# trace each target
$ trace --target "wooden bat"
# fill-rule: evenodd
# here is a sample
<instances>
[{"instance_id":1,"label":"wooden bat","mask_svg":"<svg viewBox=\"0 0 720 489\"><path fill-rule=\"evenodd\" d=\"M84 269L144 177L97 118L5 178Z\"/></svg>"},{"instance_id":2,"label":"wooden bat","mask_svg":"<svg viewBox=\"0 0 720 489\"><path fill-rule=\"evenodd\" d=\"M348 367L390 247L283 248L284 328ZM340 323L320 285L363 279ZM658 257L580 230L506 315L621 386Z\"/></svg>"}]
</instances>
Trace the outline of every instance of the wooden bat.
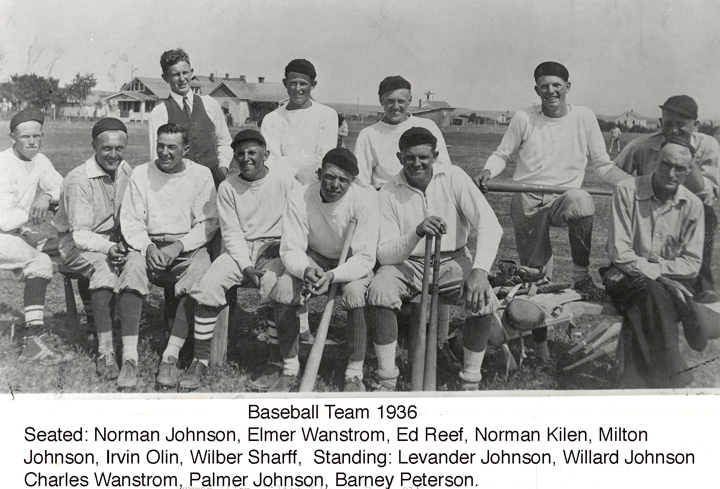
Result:
<instances>
[{"instance_id":1,"label":"wooden bat","mask_svg":"<svg viewBox=\"0 0 720 489\"><path fill-rule=\"evenodd\" d=\"M426 347L423 388L424 391L436 391L436 386L438 323L440 263L441 259L441 236L436 236L434 240L433 274L432 281L430 286L431 290L430 311L429 323L427 331Z\"/></svg>"},{"instance_id":2,"label":"wooden bat","mask_svg":"<svg viewBox=\"0 0 720 489\"><path fill-rule=\"evenodd\" d=\"M588 356L568 366L563 368L563 371L569 371L574 369L580 366L590 362L606 354L610 354L617 349L618 342L619 341L615 340L609 343L608 343Z\"/></svg>"},{"instance_id":3,"label":"wooden bat","mask_svg":"<svg viewBox=\"0 0 720 489\"><path fill-rule=\"evenodd\" d=\"M316 336L309 355L299 389L299 392L313 392L316 378L324 348L338 287L338 283L333 283L330 288L328 295L328 300L325 306L320 323L316 332ZM352 219L349 223L338 263L339 266L346 261L357 224L356 220Z\"/></svg>"},{"instance_id":4,"label":"wooden bat","mask_svg":"<svg viewBox=\"0 0 720 489\"><path fill-rule=\"evenodd\" d=\"M425 236L425 249L423 278L421 296L420 309L412 350L411 391L422 391L424 382L425 357L426 351L426 337L427 333L426 322L429 298L428 294L430 279L430 264L432 253L432 236Z\"/></svg>"},{"instance_id":5,"label":"wooden bat","mask_svg":"<svg viewBox=\"0 0 720 489\"><path fill-rule=\"evenodd\" d=\"M534 184L529 184L508 180L497 180L491 179L485 183L488 190L492 192L521 193L564 193L572 189L565 187L540 185ZM592 188L581 188L592 195L600 195L611 196L613 193L612 189Z\"/></svg>"}]
</instances>

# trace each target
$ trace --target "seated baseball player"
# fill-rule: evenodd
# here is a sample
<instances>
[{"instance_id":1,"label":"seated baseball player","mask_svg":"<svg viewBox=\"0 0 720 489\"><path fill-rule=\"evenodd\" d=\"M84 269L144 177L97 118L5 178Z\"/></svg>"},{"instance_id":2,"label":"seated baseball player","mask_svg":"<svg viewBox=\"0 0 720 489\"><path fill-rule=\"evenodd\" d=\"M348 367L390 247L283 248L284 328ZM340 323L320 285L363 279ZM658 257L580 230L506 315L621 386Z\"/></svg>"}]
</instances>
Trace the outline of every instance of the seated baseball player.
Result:
<instances>
[{"instance_id":1,"label":"seated baseball player","mask_svg":"<svg viewBox=\"0 0 720 489\"><path fill-rule=\"evenodd\" d=\"M422 287L425 245L422 238L429 236L442 236L442 256L439 284L463 279L462 297L469 312L464 337L464 359L460 376L464 390L477 390L481 379L481 367L492 323L498 302L488 281L488 273L495 259L502 234L502 229L493 211L480 191L462 169L449 165L434 165L438 154L436 137L426 128L413 127L400 136L398 157L403 167L402 171L382 187L378 195L380 214L380 235L377 256L381 265L368 289L369 315L372 319L374 348L378 359L378 390L394 391L399 373L395 363L398 330L396 314L403 302L418 294ZM475 261L466 248L470 227L476 228L478 236Z\"/></svg>"},{"instance_id":2,"label":"seated baseball player","mask_svg":"<svg viewBox=\"0 0 720 489\"><path fill-rule=\"evenodd\" d=\"M228 177L220 186L218 192L218 210L226 251L217 258L203 278L192 287L191 296L195 301L195 325L209 331L214 330L220 310L226 306L225 293L232 287L247 281L259 289L263 303L284 270L279 254L282 215L287 196L295 185L299 186L293 175L282 171L278 168L269 168L264 164L269 156L264 138L259 131L248 129L240 132L235 136L232 146L241 173ZM279 379L282 368L282 359L279 355L279 350L274 349L276 358L271 358L263 375L252 386L257 390L267 390ZM199 386L200 378L192 378L186 375L179 384L184 388L194 388ZM175 385L177 377L158 378L158 383Z\"/></svg>"},{"instance_id":3,"label":"seated baseball player","mask_svg":"<svg viewBox=\"0 0 720 489\"><path fill-rule=\"evenodd\" d=\"M67 267L89 279L91 300L98 340L97 374L103 379L117 379L119 371L113 344L111 304L127 254L127 248L121 241L119 216L120 206L132 172L130 165L123 159L128 140L126 125L114 118L105 118L97 122L92 129L92 144L95 154L82 164L71 171L64 180L59 208L52 223L59 233L59 249L63 262Z\"/></svg>"},{"instance_id":4,"label":"seated baseball player","mask_svg":"<svg viewBox=\"0 0 720 489\"><path fill-rule=\"evenodd\" d=\"M329 151L323 159L320 174L320 181L295 190L288 199L283 216L280 255L286 269L269 296L275 304L275 315L283 361L283 372L275 384L269 388L268 392L289 392L295 384L300 367L298 356L300 326L298 312L305 299L303 290L306 286L312 296L326 294L333 283L340 284L342 291L342 303L348 314L346 329L349 359L345 374L344 392L364 391L363 368L367 339L367 330L364 316L365 296L375 263L379 222L376 194L374 190L353 184L358 172L357 161L349 149L337 148ZM351 219L357 222L350 246L349 258L342 264L337 264Z\"/></svg>"},{"instance_id":5,"label":"seated baseball player","mask_svg":"<svg viewBox=\"0 0 720 489\"><path fill-rule=\"evenodd\" d=\"M119 285L122 328L123 360L117 383L120 388L133 388L137 383L137 346L142 300L148 293L149 282L162 287L173 286L179 302L167 347L163 353L158 376L163 378L166 370L176 368L179 352L187 336L192 314L192 303L188 295L193 284L202 278L210 266L210 260L206 245L218 230L217 196L210 169L184 158L188 151L188 131L172 122L158 127L157 160L135 167L124 197L120 215L121 228L126 242L131 248ZM195 328L194 358L185 375L202 375L207 371L212 337L212 331L199 324Z\"/></svg>"},{"instance_id":6,"label":"seated baseball player","mask_svg":"<svg viewBox=\"0 0 720 489\"><path fill-rule=\"evenodd\" d=\"M437 164L451 164L447 148L442 133L435 123L430 119L413 116L408 110L412 101L411 84L401 76L388 76L380 82L378 92L380 104L383 106L384 114L378 122L361 130L357 139L354 152L358 160L359 173L358 178L358 183L372 186L378 190L401 171L402 167L397 158L398 140L403 133L413 127L423 127L427 129L438 139L437 148L439 154Z\"/></svg>"},{"instance_id":7,"label":"seated baseball player","mask_svg":"<svg viewBox=\"0 0 720 489\"><path fill-rule=\"evenodd\" d=\"M697 132L698 123L698 106L694 99L686 95L671 96L661 107L662 112L660 131L649 135L643 135L629 142L625 149L615 160L615 164L630 174L640 176L649 174L656 169L659 159L659 154L664 140L679 135L690 139L695 155L684 185L702 200L704 205L705 227L703 262L695 284L696 298L697 302L712 303L718 300L711 268L715 231L718 221L714 206L718 196L720 148L716 140L711 136Z\"/></svg>"},{"instance_id":8,"label":"seated baseball player","mask_svg":"<svg viewBox=\"0 0 720 489\"><path fill-rule=\"evenodd\" d=\"M658 166L654 172L619 184L615 190L612 205L612 216L608 232L608 248L613 265L604 275L606 289L624 318L621 334L621 356L626 361L620 387L641 387L660 388L683 387L693 379L679 350L678 337L679 312L693 300L692 284L699 271L702 259L704 222L702 201L682 185L691 170L693 153L689 142L667 142L660 151ZM692 341L689 329L699 325L684 323L687 340Z\"/></svg>"},{"instance_id":9,"label":"seated baseball player","mask_svg":"<svg viewBox=\"0 0 720 489\"><path fill-rule=\"evenodd\" d=\"M19 360L55 364L71 359L70 354L53 348L44 332L44 313L46 290L54 269L50 257L38 250L37 233L30 228L43 222L47 216L49 205L58 201L62 182L62 177L45 156L39 153L43 136L44 115L37 109L26 109L17 113L10 121L10 137L13 142L12 147L0 153L0 269L14 272L16 278L24 282L25 345Z\"/></svg>"}]
</instances>

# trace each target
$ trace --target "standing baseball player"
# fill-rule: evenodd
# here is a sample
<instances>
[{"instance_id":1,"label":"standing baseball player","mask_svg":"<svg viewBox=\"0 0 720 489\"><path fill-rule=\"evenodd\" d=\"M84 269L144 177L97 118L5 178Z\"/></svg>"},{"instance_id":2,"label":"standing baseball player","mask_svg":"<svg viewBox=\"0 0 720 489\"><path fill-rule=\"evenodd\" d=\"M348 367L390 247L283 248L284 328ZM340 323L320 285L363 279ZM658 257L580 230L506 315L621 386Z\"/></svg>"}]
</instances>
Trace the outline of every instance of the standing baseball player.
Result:
<instances>
[{"instance_id":1,"label":"standing baseball player","mask_svg":"<svg viewBox=\"0 0 720 489\"><path fill-rule=\"evenodd\" d=\"M338 130L338 116L334 109L318 103L312 99L311 92L317 85L315 68L312 63L304 59L294 59L285 68L283 83L288 93L289 102L266 115L262 122L261 131L274 162L282 171L293 173L302 184L317 182L317 172L326 153L337 146Z\"/></svg>"},{"instance_id":2,"label":"standing baseball player","mask_svg":"<svg viewBox=\"0 0 720 489\"><path fill-rule=\"evenodd\" d=\"M353 184L358 173L357 160L348 149L336 148L328 152L323 159L319 182L295 190L288 199L283 216L280 255L286 270L269 296L275 302L275 315L283 361L282 375L267 392L289 392L295 384L299 370L298 348L299 344L299 327L298 310L305 300L302 288L307 287L311 295L325 295L333 283L341 284L342 291L342 303L348 314L346 330L349 358L345 374L344 392L364 392L363 367L366 350L367 332L364 310L367 287L370 282L375 264L379 221L376 191ZM349 257L343 265L338 263L350 223L353 218L357 223L350 245Z\"/></svg>"},{"instance_id":3,"label":"standing baseball player","mask_svg":"<svg viewBox=\"0 0 720 489\"><path fill-rule=\"evenodd\" d=\"M0 153L0 269L13 271L16 277L24 282L25 345L19 359L47 364L56 364L70 359L71 355L51 346L44 332L44 313L46 290L52 275L53 268L50 257L38 250L37 233L30 228L45 222L50 204L58 202L63 178L45 156L39 153L43 137L44 114L36 109L26 109L17 113L10 121L10 137L13 142L12 147Z\"/></svg>"},{"instance_id":4,"label":"standing baseball player","mask_svg":"<svg viewBox=\"0 0 720 489\"><path fill-rule=\"evenodd\" d=\"M283 172L277 167L268 168L265 161L269 156L263 136L256 130L246 129L236 134L232 144L240 174L229 176L218 189L218 209L221 230L225 239L226 251L217 258L203 278L192 287L191 296L196 301L195 322L214 330L221 309L226 306L225 294L231 287L246 282L259 288L262 302L266 301L279 276L285 272L279 256L282 218L286 200L293 187L299 185L292 175ZM253 384L255 390L266 390L276 383L282 373L282 360L278 349L274 348L265 370ZM180 383L182 388L194 388L199 386L199 380L185 376ZM158 379L159 383L173 385L178 379ZM274 316L267 320L275 332Z\"/></svg>"},{"instance_id":5,"label":"standing baseball player","mask_svg":"<svg viewBox=\"0 0 720 489\"><path fill-rule=\"evenodd\" d=\"M179 302L170 337L159 367L158 378L163 378L168 370L176 370L179 353L187 336L192 316L192 303L188 297L192 285L201 279L210 266L210 258L206 246L218 230L217 196L210 170L184 157L190 150L187 130L183 127L170 123L158 128L157 160L135 167L123 201L120 218L123 235L131 249L119 284L123 350L123 363L117 382L120 388L133 388L137 383L137 346L142 300L148 293L149 282L162 287L173 286ZM195 325L194 360L184 375L202 377L208 367L213 330L203 323Z\"/></svg>"},{"instance_id":6,"label":"standing baseball player","mask_svg":"<svg viewBox=\"0 0 720 489\"><path fill-rule=\"evenodd\" d=\"M128 138L126 126L119 120L112 118L104 118L97 122L92 129L92 144L95 154L81 165L72 170L64 180L59 208L52 223L59 233L59 246L61 258L67 267L89 279L89 288L98 339L97 373L101 378L113 380L118 377L119 371L113 344L111 301L120 282L119 277L127 257L127 248L121 240L119 215L121 203L132 172L130 165L124 159Z\"/></svg>"},{"instance_id":7,"label":"standing baseball player","mask_svg":"<svg viewBox=\"0 0 720 489\"><path fill-rule=\"evenodd\" d=\"M291 173L302 185L317 182L317 172L326 153L337 146L338 130L338 116L334 109L318 103L312 99L311 92L317 86L315 66L309 61L304 59L295 59L285 67L283 83L287 91L289 102L265 116L262 122L261 132L266 141L273 163L280 171ZM301 316L301 342L312 343L313 337L310 331L307 311L302 311ZM268 334L270 338L277 335L269 325Z\"/></svg>"},{"instance_id":8,"label":"standing baseball player","mask_svg":"<svg viewBox=\"0 0 720 489\"><path fill-rule=\"evenodd\" d=\"M679 312L693 300L693 282L700 268L703 249L703 204L699 198L682 185L692 172L693 148L688 139L684 142L674 137L661 148L655 169L648 174L621 183L615 189L612 205L612 217L608 231L608 249L613 265L604 275L606 289L613 299L614 304L623 315L622 350L625 366L620 387L672 388L686 386L693 378L679 350ZM688 329L699 325L694 322L685 328L689 343Z\"/></svg>"},{"instance_id":9,"label":"standing baseball player","mask_svg":"<svg viewBox=\"0 0 720 489\"><path fill-rule=\"evenodd\" d=\"M620 135L621 137L622 132L620 128L617 124L613 124L613 125L610 131L610 141L608 151L610 154L614 145L618 146L617 147L618 154L621 150Z\"/></svg>"},{"instance_id":10,"label":"standing baseball player","mask_svg":"<svg viewBox=\"0 0 720 489\"><path fill-rule=\"evenodd\" d=\"M185 127L188 131L189 149L185 157L211 170L216 187L224 180L233 156L230 146L231 138L221 106L216 100L208 95L197 95L190 90L193 73L188 54L183 49L175 49L164 52L160 59L163 80L169 84L171 92L167 99L155 106L148 119L151 161L156 158L157 131L161 125L172 123Z\"/></svg>"},{"instance_id":11,"label":"standing baseball player","mask_svg":"<svg viewBox=\"0 0 720 489\"><path fill-rule=\"evenodd\" d=\"M657 168L663 142L671 137L682 136L688 138L695 154L690 166L690 171L684 181L684 186L691 191L702 200L704 209L704 244L701 267L695 283L696 301L704 303L718 302L718 298L711 269L713 247L718 220L714 207L718 194L718 185L720 178L720 144L711 136L698 133L698 106L694 99L686 95L671 96L661 107L662 112L660 132L641 136L629 142L625 149L615 160L615 164L628 173L640 176L650 174Z\"/></svg>"},{"instance_id":12,"label":"standing baseball player","mask_svg":"<svg viewBox=\"0 0 720 489\"><path fill-rule=\"evenodd\" d=\"M488 159L483 170L473 178L482 191L487 181L500 175L510 161L514 153L518 153L517 166L512 179L522 183L567 187L568 191L560 195L525 193L513 195L510 211L515 233L515 239L521 265L544 268L547 278L552 279L552 249L549 232L550 226L567 227L573 265L572 278L575 288L591 298L599 297L603 292L593 282L589 274L594 207L592 197L581 188L588 162L598 177L606 183L614 184L631 177L611 163L595 114L588 108L567 104L566 97L571 87L568 70L562 64L555 62L543 62L534 70L535 90L541 101L541 105L519 110L513 117L499 147ZM547 344L547 328L533 329L539 359L550 360Z\"/></svg>"},{"instance_id":13,"label":"standing baseball player","mask_svg":"<svg viewBox=\"0 0 720 489\"><path fill-rule=\"evenodd\" d=\"M364 129L359 133L354 152L357 158L360 172L358 176L358 183L379 189L401 171L402 166L398 161L397 155L398 141L404 132L413 127L423 127L427 129L436 137L439 155L436 164L450 165L450 160L444 138L441 131L432 120L413 116L408 110L412 101L411 84L401 76L388 76L380 82L378 93L380 102L383 107L384 114L378 122Z\"/></svg>"},{"instance_id":14,"label":"standing baseball player","mask_svg":"<svg viewBox=\"0 0 720 489\"><path fill-rule=\"evenodd\" d=\"M460 375L463 390L477 390L482 377L481 366L498 302L488 281L488 273L495 259L502 234L502 229L491 207L467 174L457 166L435 164L438 157L437 139L428 129L413 127L400 136L398 157L403 170L384 186L378 194L380 217L380 235L377 256L381 266L370 285L367 299L374 331L373 342L378 361L378 390L394 391L399 373L395 363L398 329L395 313L401 308L402 302L418 294L422 288L424 260L424 237L442 236L439 284L463 279L462 297L470 314L465 324L463 365ZM476 258L472 259L466 247L471 226L477 230Z\"/></svg>"}]
</instances>

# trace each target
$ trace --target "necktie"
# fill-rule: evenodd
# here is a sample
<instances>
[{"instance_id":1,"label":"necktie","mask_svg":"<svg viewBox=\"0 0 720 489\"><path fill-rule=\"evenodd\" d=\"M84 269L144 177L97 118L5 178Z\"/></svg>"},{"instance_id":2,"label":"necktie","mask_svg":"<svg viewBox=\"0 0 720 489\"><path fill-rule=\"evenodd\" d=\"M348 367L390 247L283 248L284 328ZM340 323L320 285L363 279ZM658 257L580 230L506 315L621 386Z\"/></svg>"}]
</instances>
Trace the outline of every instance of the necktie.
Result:
<instances>
[{"instance_id":1,"label":"necktie","mask_svg":"<svg viewBox=\"0 0 720 489\"><path fill-rule=\"evenodd\" d=\"M191 112L187 97L183 97L183 110L187 117L190 118L191 114Z\"/></svg>"}]
</instances>

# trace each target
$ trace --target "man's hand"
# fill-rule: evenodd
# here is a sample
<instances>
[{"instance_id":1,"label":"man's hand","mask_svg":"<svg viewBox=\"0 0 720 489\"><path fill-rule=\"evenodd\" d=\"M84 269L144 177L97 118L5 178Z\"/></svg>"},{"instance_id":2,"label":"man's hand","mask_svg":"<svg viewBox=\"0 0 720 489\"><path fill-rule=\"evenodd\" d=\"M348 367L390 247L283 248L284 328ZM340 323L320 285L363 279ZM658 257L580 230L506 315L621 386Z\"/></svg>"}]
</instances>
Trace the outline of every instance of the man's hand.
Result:
<instances>
[{"instance_id":1,"label":"man's hand","mask_svg":"<svg viewBox=\"0 0 720 489\"><path fill-rule=\"evenodd\" d=\"M473 313L479 315L485 315L494 312L499 306L499 302L493 291L488 279L488 275L486 271L479 269L473 269L470 275L464 282L462 288L462 296L465 300L466 308Z\"/></svg>"},{"instance_id":2,"label":"man's hand","mask_svg":"<svg viewBox=\"0 0 720 489\"><path fill-rule=\"evenodd\" d=\"M108 251L108 257L111 264L117 267L122 266L126 262L127 256L127 250L122 243L117 243L112 246Z\"/></svg>"},{"instance_id":3,"label":"man's hand","mask_svg":"<svg viewBox=\"0 0 720 489\"><path fill-rule=\"evenodd\" d=\"M36 197L31 206L29 217L33 225L37 225L42 223L46 219L49 207L52 198L49 194L43 193Z\"/></svg>"},{"instance_id":4,"label":"man's hand","mask_svg":"<svg viewBox=\"0 0 720 489\"><path fill-rule=\"evenodd\" d=\"M164 247L161 251L165 256L165 263L164 267L166 268L171 265L184 250L184 246L181 241L177 241L166 247Z\"/></svg>"},{"instance_id":5,"label":"man's hand","mask_svg":"<svg viewBox=\"0 0 720 489\"><path fill-rule=\"evenodd\" d=\"M473 182L476 184L483 194L489 193L489 191L486 185L487 181L491 179L491 175L489 170L482 170L481 172L472 177Z\"/></svg>"},{"instance_id":6,"label":"man's hand","mask_svg":"<svg viewBox=\"0 0 720 489\"><path fill-rule=\"evenodd\" d=\"M659 276L657 281L664 285L666 289L672 296L678 300L683 304L686 304L687 300L694 297L693 293L684 286L684 285L677 281L671 279L664 276Z\"/></svg>"},{"instance_id":7,"label":"man's hand","mask_svg":"<svg viewBox=\"0 0 720 489\"><path fill-rule=\"evenodd\" d=\"M615 286L628 276L622 271L613 265L608 270L603 277L603 283L606 288Z\"/></svg>"},{"instance_id":8,"label":"man's hand","mask_svg":"<svg viewBox=\"0 0 720 489\"><path fill-rule=\"evenodd\" d=\"M421 237L428 236L440 236L447 232L447 226L444 220L440 217L434 216L430 216L420 223L416 228L416 234Z\"/></svg>"},{"instance_id":9,"label":"man's hand","mask_svg":"<svg viewBox=\"0 0 720 489\"><path fill-rule=\"evenodd\" d=\"M165 262L165 257L164 253L160 250L153 243L147 247L146 252L146 261L147 267L150 271L155 272L160 272L164 271L166 267Z\"/></svg>"},{"instance_id":10,"label":"man's hand","mask_svg":"<svg viewBox=\"0 0 720 489\"><path fill-rule=\"evenodd\" d=\"M322 273L320 277L310 289L311 294L317 296L327 294L334 279L334 272L329 271Z\"/></svg>"},{"instance_id":11,"label":"man's hand","mask_svg":"<svg viewBox=\"0 0 720 489\"><path fill-rule=\"evenodd\" d=\"M243 271L246 278L252 283L255 288L260 288L260 278L264 275L264 271L257 269L251 266L247 266Z\"/></svg>"}]
</instances>

